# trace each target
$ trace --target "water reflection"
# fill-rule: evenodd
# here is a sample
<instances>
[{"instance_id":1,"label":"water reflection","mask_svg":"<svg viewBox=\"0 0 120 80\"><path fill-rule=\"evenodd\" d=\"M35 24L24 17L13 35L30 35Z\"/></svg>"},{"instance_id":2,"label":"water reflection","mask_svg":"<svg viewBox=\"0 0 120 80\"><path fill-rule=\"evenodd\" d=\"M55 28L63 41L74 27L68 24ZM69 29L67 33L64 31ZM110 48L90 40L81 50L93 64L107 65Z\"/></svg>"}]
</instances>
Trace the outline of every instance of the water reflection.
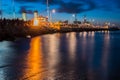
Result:
<instances>
[{"instance_id":1,"label":"water reflection","mask_svg":"<svg viewBox=\"0 0 120 80\"><path fill-rule=\"evenodd\" d=\"M43 70L44 70L43 65L43 61L42 57L43 59L41 44L42 46L41 39L40 37L36 37L32 39L30 43L30 48L28 52L28 56L27 54L26 59L25 66L26 64L25 68L26 67L24 71L24 74L23 79L27 79L28 80L28 79L33 80L38 80L43 78L44 76L44 74L42 74Z\"/></svg>"},{"instance_id":2,"label":"water reflection","mask_svg":"<svg viewBox=\"0 0 120 80\"><path fill-rule=\"evenodd\" d=\"M76 33L72 32L74 33L69 33L69 36L67 40L68 40L68 50L70 59L68 60L73 61L75 60L76 53L75 55L76 51L76 35L75 37Z\"/></svg>"},{"instance_id":3,"label":"water reflection","mask_svg":"<svg viewBox=\"0 0 120 80\"><path fill-rule=\"evenodd\" d=\"M104 80L108 80L107 76L108 78L108 62L110 50L110 34L108 30L104 36L104 43L103 47L104 45L102 52L103 50L102 54L103 53L101 64L103 65L101 65L102 69L102 72L100 73L103 73L103 78Z\"/></svg>"},{"instance_id":4,"label":"water reflection","mask_svg":"<svg viewBox=\"0 0 120 80\"><path fill-rule=\"evenodd\" d=\"M1 69L2 68L9 66L7 65L9 64L5 63L6 62L6 58L9 58L5 55L7 54L8 54L8 53L13 51L14 50L8 47L11 45L11 42L5 41L4 42L0 42L0 72L1 76L0 74L0 79L2 80L6 79L6 73L5 69Z\"/></svg>"},{"instance_id":5,"label":"water reflection","mask_svg":"<svg viewBox=\"0 0 120 80\"><path fill-rule=\"evenodd\" d=\"M22 80L26 79L27 80L110 80L114 80L118 78L118 80L120 79L119 74L119 65L120 67L119 58L119 47L120 47L119 43L120 37L117 36L113 33L107 31L105 32L85 32L75 33L75 32L59 34L51 34L40 36L33 38L30 40L21 39L20 42L24 43L22 44L18 42L20 41L13 42L11 43L7 42L0 43L1 44L5 46L0 46L0 62L2 67L0 67L0 74L1 80ZM7 65L7 68L6 66L4 67L3 65ZM9 52L6 51L8 50Z\"/></svg>"},{"instance_id":6,"label":"water reflection","mask_svg":"<svg viewBox=\"0 0 120 80\"><path fill-rule=\"evenodd\" d=\"M47 35L43 36L44 41L43 46L47 47L47 51L45 48L44 50L46 57L44 60L45 60L47 64L46 65L48 69L48 73L46 74L50 77L47 77L51 80L55 80L55 77L57 73L56 70L58 69L56 69L58 66L58 64L60 60L58 59L60 59L59 54L60 56L59 49L59 36L61 35L57 34L52 34L54 35ZM48 52L45 52L46 51Z\"/></svg>"},{"instance_id":7,"label":"water reflection","mask_svg":"<svg viewBox=\"0 0 120 80\"><path fill-rule=\"evenodd\" d=\"M88 63L87 69L88 68L87 74L88 80L94 80L94 75L93 77L94 73L92 68L93 66L93 59L95 52L94 54L94 50L95 46L94 48L95 43L94 39L95 40L94 36L95 38L95 32L89 32L88 35L90 38L88 45L89 50L87 51L89 52L88 55L87 59Z\"/></svg>"}]
</instances>

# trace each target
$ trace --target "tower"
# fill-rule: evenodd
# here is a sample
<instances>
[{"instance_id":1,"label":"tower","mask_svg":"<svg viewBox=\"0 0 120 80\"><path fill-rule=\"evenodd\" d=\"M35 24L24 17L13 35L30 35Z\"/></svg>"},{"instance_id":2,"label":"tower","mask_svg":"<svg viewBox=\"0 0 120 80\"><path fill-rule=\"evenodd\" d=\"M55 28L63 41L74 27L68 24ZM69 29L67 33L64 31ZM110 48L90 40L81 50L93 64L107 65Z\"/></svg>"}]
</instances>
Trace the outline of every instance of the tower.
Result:
<instances>
[{"instance_id":1,"label":"tower","mask_svg":"<svg viewBox=\"0 0 120 80\"><path fill-rule=\"evenodd\" d=\"M86 23L87 21L86 15L84 15L83 19L83 23Z\"/></svg>"},{"instance_id":2,"label":"tower","mask_svg":"<svg viewBox=\"0 0 120 80\"><path fill-rule=\"evenodd\" d=\"M38 26L39 23L38 18L38 11L34 11L34 23L33 21L34 26Z\"/></svg>"},{"instance_id":3,"label":"tower","mask_svg":"<svg viewBox=\"0 0 120 80\"><path fill-rule=\"evenodd\" d=\"M38 11L34 11L34 19L37 18L38 18Z\"/></svg>"},{"instance_id":4,"label":"tower","mask_svg":"<svg viewBox=\"0 0 120 80\"><path fill-rule=\"evenodd\" d=\"M22 19L25 21L27 21L26 12L22 12Z\"/></svg>"}]
</instances>

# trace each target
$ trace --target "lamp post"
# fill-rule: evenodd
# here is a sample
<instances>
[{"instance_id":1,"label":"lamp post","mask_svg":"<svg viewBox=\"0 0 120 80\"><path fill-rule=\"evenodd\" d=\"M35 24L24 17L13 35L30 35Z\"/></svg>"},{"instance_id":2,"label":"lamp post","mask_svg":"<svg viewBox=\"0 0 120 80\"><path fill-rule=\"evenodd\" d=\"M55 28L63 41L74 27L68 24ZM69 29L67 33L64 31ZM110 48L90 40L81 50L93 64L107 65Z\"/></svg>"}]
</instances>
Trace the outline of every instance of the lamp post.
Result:
<instances>
[{"instance_id":1,"label":"lamp post","mask_svg":"<svg viewBox=\"0 0 120 80\"><path fill-rule=\"evenodd\" d=\"M1 20L2 18L2 0L0 0L0 8L1 6L0 10Z\"/></svg>"},{"instance_id":2,"label":"lamp post","mask_svg":"<svg viewBox=\"0 0 120 80\"><path fill-rule=\"evenodd\" d=\"M16 17L15 8L15 4L14 0L13 1L13 16L14 20Z\"/></svg>"},{"instance_id":3,"label":"lamp post","mask_svg":"<svg viewBox=\"0 0 120 80\"><path fill-rule=\"evenodd\" d=\"M48 22L50 17L49 8L49 1L47 0L47 10L48 20Z\"/></svg>"},{"instance_id":4,"label":"lamp post","mask_svg":"<svg viewBox=\"0 0 120 80\"><path fill-rule=\"evenodd\" d=\"M50 11L50 22L52 22L52 13L55 13L57 11L54 9Z\"/></svg>"},{"instance_id":5,"label":"lamp post","mask_svg":"<svg viewBox=\"0 0 120 80\"><path fill-rule=\"evenodd\" d=\"M75 15L74 13L72 16L74 19L72 19L74 23Z\"/></svg>"},{"instance_id":6,"label":"lamp post","mask_svg":"<svg viewBox=\"0 0 120 80\"><path fill-rule=\"evenodd\" d=\"M76 15L77 16L76 14L71 15L73 16L75 20L73 21L77 21Z\"/></svg>"}]
</instances>

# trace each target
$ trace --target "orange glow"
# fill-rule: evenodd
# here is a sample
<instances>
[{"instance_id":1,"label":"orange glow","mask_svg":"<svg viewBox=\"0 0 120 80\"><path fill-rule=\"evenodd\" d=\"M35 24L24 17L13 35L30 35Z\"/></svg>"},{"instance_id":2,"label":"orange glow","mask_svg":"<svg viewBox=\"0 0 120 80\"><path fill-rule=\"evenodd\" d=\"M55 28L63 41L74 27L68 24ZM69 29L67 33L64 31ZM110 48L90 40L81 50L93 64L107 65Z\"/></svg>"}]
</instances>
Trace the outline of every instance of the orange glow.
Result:
<instances>
[{"instance_id":1,"label":"orange glow","mask_svg":"<svg viewBox=\"0 0 120 80\"><path fill-rule=\"evenodd\" d=\"M52 27L58 30L60 30L60 24L62 23L58 22L54 22L56 23L51 24Z\"/></svg>"},{"instance_id":2,"label":"orange glow","mask_svg":"<svg viewBox=\"0 0 120 80\"><path fill-rule=\"evenodd\" d=\"M39 22L39 20L38 19L34 19L34 26L38 26Z\"/></svg>"},{"instance_id":3,"label":"orange glow","mask_svg":"<svg viewBox=\"0 0 120 80\"><path fill-rule=\"evenodd\" d=\"M43 72L42 74L43 70L43 64L42 55L41 42L41 38L39 37L35 37L37 38L33 38L30 43L30 47L29 52L26 59L26 67L28 68L25 68L24 76L23 79L27 79L25 78L32 76L31 79L32 80L38 80L43 78Z\"/></svg>"}]
</instances>

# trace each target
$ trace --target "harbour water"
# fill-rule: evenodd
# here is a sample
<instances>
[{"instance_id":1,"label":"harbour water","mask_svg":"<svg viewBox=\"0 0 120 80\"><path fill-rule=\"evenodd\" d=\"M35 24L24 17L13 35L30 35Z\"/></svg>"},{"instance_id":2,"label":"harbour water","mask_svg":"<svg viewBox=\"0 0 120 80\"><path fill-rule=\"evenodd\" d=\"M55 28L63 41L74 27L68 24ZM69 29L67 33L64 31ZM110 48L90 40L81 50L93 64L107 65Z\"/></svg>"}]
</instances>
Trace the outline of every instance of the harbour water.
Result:
<instances>
[{"instance_id":1,"label":"harbour water","mask_svg":"<svg viewBox=\"0 0 120 80\"><path fill-rule=\"evenodd\" d=\"M13 42L9 41L4 41L0 42L0 80L120 80L120 31L110 31L112 32L106 31L102 31L104 32L77 32L79 33L73 32L60 34L58 33L39 36L29 39L17 39L17 40Z\"/></svg>"}]
</instances>

